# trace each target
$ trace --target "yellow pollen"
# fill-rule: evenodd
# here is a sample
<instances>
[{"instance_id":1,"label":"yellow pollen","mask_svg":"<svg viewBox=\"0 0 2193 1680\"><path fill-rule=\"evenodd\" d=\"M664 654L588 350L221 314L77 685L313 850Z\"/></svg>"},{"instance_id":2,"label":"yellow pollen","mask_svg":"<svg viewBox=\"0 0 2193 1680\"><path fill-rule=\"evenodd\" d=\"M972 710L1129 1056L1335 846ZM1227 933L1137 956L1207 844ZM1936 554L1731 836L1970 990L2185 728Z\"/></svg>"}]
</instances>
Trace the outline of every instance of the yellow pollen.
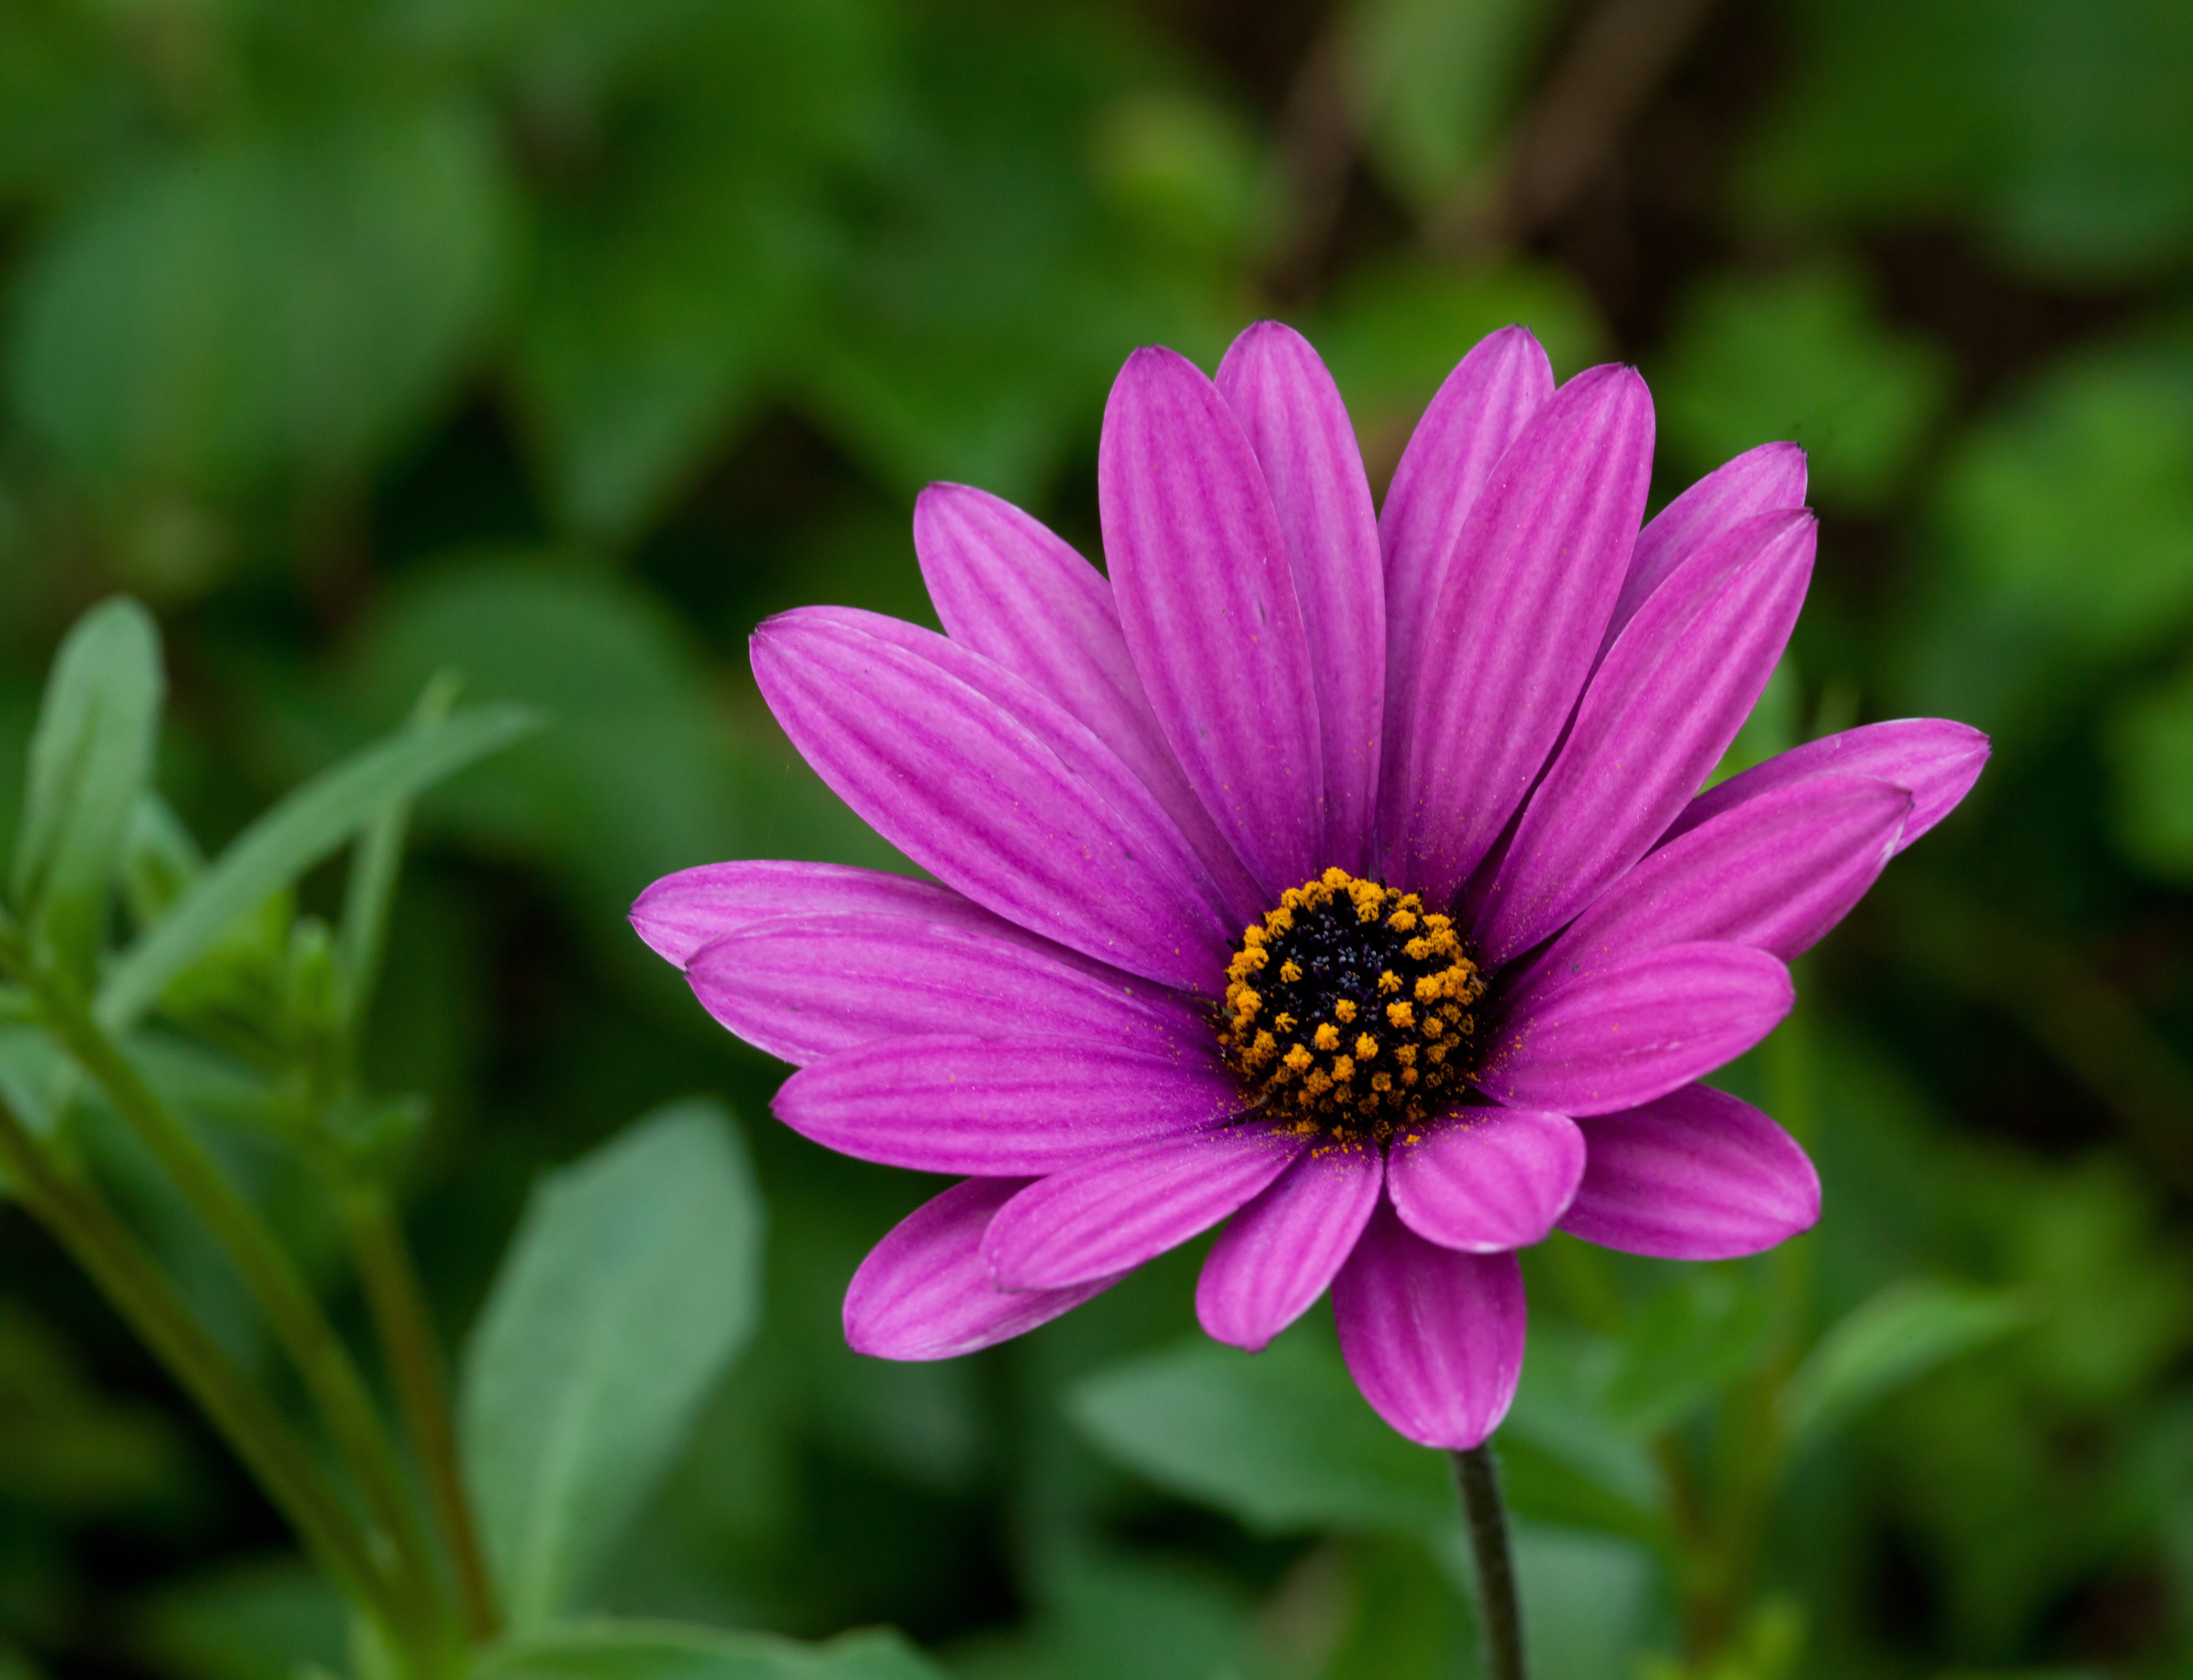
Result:
<instances>
[{"instance_id":1,"label":"yellow pollen","mask_svg":"<svg viewBox=\"0 0 2193 1680\"><path fill-rule=\"evenodd\" d=\"M1377 1147L1400 1136L1414 1135L1463 1094L1474 1067L1473 1006L1485 992L1485 982L1449 917L1426 912L1422 899L1335 867L1286 890L1261 919L1245 928L1228 959L1222 1003L1213 1017L1220 1047L1251 1102L1282 1134L1315 1140L1313 1149ZM1381 1043L1379 1015L1396 1040Z\"/></svg>"}]
</instances>

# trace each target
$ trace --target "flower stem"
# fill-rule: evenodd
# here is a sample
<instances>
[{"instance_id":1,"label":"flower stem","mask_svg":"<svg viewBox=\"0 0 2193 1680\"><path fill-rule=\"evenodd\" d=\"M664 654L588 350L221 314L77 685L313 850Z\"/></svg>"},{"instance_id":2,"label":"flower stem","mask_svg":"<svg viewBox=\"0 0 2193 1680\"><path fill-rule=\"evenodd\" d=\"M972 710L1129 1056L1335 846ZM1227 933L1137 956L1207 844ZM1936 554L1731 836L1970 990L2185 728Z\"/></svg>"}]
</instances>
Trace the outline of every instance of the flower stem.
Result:
<instances>
[{"instance_id":1,"label":"flower stem","mask_svg":"<svg viewBox=\"0 0 2193 1680\"><path fill-rule=\"evenodd\" d=\"M153 1153L221 1244L253 1293L328 1426L329 1433L402 1563L401 1578L415 1613L399 1626L426 1637L438 1596L431 1560L398 1460L358 1369L291 1261L255 1211L238 1195L198 1140L154 1093L69 982L31 958L19 937L9 937L0 951L33 997L50 1029Z\"/></svg>"},{"instance_id":2,"label":"flower stem","mask_svg":"<svg viewBox=\"0 0 2193 1680\"><path fill-rule=\"evenodd\" d=\"M352 1597L392 1627L403 1625L403 1607L364 1542L343 1500L278 1412L200 1325L130 1234L93 1193L60 1170L6 1104L0 1101L0 1164L22 1203L52 1232L213 1422L329 1576Z\"/></svg>"},{"instance_id":3,"label":"flower stem","mask_svg":"<svg viewBox=\"0 0 2193 1680\"><path fill-rule=\"evenodd\" d=\"M451 1558L469 1631L478 1640L490 1638L495 1631L498 1616L461 1472L443 1366L411 1255L386 1193L377 1183L346 1184L338 1193L346 1231L404 1414L421 1463L437 1521Z\"/></svg>"},{"instance_id":4,"label":"flower stem","mask_svg":"<svg viewBox=\"0 0 2193 1680\"><path fill-rule=\"evenodd\" d=\"M1498 1485L1497 1465L1489 1449L1482 1444L1452 1453L1474 1563L1486 1680L1524 1680L1523 1636L1507 1518Z\"/></svg>"}]
</instances>

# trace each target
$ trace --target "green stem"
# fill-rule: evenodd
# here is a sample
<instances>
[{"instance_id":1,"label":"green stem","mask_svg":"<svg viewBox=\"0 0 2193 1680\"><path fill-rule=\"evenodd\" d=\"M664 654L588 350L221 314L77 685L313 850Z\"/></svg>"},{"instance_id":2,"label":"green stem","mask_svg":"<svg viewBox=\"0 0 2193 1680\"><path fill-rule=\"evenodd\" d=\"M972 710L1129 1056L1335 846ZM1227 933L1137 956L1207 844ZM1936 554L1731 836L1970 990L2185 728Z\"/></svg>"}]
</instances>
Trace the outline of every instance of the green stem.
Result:
<instances>
[{"instance_id":1,"label":"green stem","mask_svg":"<svg viewBox=\"0 0 2193 1680\"><path fill-rule=\"evenodd\" d=\"M396 1549L415 1613L404 1626L430 1637L439 1596L429 1552L396 1455L358 1369L288 1256L255 1212L234 1190L196 1138L156 1095L66 980L31 962L18 936L0 947L20 980L31 991L50 1029L146 1143L221 1243L255 1295L327 1424L331 1439L356 1478L369 1510Z\"/></svg>"},{"instance_id":2,"label":"green stem","mask_svg":"<svg viewBox=\"0 0 2193 1680\"><path fill-rule=\"evenodd\" d=\"M1525 1680L1523 1633L1505 1508L1499 1491L1497 1466L1489 1449L1482 1444L1452 1454L1474 1564L1486 1680Z\"/></svg>"},{"instance_id":3,"label":"green stem","mask_svg":"<svg viewBox=\"0 0 2193 1680\"><path fill-rule=\"evenodd\" d=\"M427 1306L402 1230L385 1191L377 1184L352 1183L338 1192L346 1229L402 1409L420 1457L433 1510L452 1561L468 1630L483 1642L496 1632L498 1615L461 1472L446 1384Z\"/></svg>"},{"instance_id":4,"label":"green stem","mask_svg":"<svg viewBox=\"0 0 2193 1680\"><path fill-rule=\"evenodd\" d=\"M342 1500L279 1414L201 1326L129 1232L94 1194L59 1170L9 1106L0 1102L0 1158L21 1202L70 1252L110 1301L208 1416L330 1577L353 1599L390 1626L401 1626L404 1607L364 1544Z\"/></svg>"}]
</instances>

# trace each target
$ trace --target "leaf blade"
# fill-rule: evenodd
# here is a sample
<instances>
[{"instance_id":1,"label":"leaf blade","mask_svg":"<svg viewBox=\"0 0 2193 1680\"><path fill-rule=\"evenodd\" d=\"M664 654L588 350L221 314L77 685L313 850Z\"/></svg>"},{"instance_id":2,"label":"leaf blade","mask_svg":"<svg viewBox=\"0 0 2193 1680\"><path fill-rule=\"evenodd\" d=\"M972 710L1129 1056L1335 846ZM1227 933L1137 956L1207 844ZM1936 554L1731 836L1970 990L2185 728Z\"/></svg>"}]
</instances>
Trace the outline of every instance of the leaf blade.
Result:
<instances>
[{"instance_id":1,"label":"leaf blade","mask_svg":"<svg viewBox=\"0 0 2193 1680\"><path fill-rule=\"evenodd\" d=\"M406 730L345 760L298 788L252 823L175 904L114 966L99 994L96 1014L111 1031L128 1027L234 923L328 855L382 812L518 739L535 727L534 715L521 706L497 706L468 709L429 728Z\"/></svg>"}]
</instances>

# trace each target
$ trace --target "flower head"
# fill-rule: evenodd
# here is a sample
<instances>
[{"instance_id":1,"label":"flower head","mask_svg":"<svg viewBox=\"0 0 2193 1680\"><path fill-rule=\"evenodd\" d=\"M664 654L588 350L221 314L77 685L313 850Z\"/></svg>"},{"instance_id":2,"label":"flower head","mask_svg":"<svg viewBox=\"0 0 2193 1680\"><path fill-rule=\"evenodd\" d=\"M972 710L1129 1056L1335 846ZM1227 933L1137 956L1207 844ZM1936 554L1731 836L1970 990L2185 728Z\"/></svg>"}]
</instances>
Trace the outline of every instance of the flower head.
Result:
<instances>
[{"instance_id":1,"label":"flower head","mask_svg":"<svg viewBox=\"0 0 2193 1680\"><path fill-rule=\"evenodd\" d=\"M1099 485L1108 578L1027 514L973 489L932 485L916 506L915 547L946 636L871 614L817 607L771 619L753 637L756 677L790 740L852 808L940 884L823 865L708 865L658 881L634 906L635 926L733 1032L799 1066L775 1102L783 1122L833 1150L964 1179L886 1235L855 1277L845 1307L852 1346L890 1358L947 1357L1023 1333L1090 1298L1144 1261L1223 1222L1196 1294L1200 1322L1220 1340L1259 1348L1331 1289L1343 1354L1368 1401L1403 1435L1439 1447L1475 1445L1505 1414L1520 1366L1526 1311L1515 1251L1561 1229L1631 1253L1702 1260L1755 1253L1814 1222L1819 1185L1801 1148L1765 1113L1697 1081L1761 1039L1791 1007L1788 962L1831 929L1896 853L1948 814L1980 773L1985 738L1945 721L1882 723L1812 742L1700 793L1772 671L1796 618L1814 555L1801 451L1771 443L1729 462L1642 526L1652 443L1649 397L1633 369L1599 367L1556 388L1539 345L1520 328L1493 334L1454 369L1416 431L1378 512L1333 382L1303 339L1268 322L1238 339L1213 381L1169 351L1138 351L1119 376L1104 419Z\"/></svg>"}]
</instances>

